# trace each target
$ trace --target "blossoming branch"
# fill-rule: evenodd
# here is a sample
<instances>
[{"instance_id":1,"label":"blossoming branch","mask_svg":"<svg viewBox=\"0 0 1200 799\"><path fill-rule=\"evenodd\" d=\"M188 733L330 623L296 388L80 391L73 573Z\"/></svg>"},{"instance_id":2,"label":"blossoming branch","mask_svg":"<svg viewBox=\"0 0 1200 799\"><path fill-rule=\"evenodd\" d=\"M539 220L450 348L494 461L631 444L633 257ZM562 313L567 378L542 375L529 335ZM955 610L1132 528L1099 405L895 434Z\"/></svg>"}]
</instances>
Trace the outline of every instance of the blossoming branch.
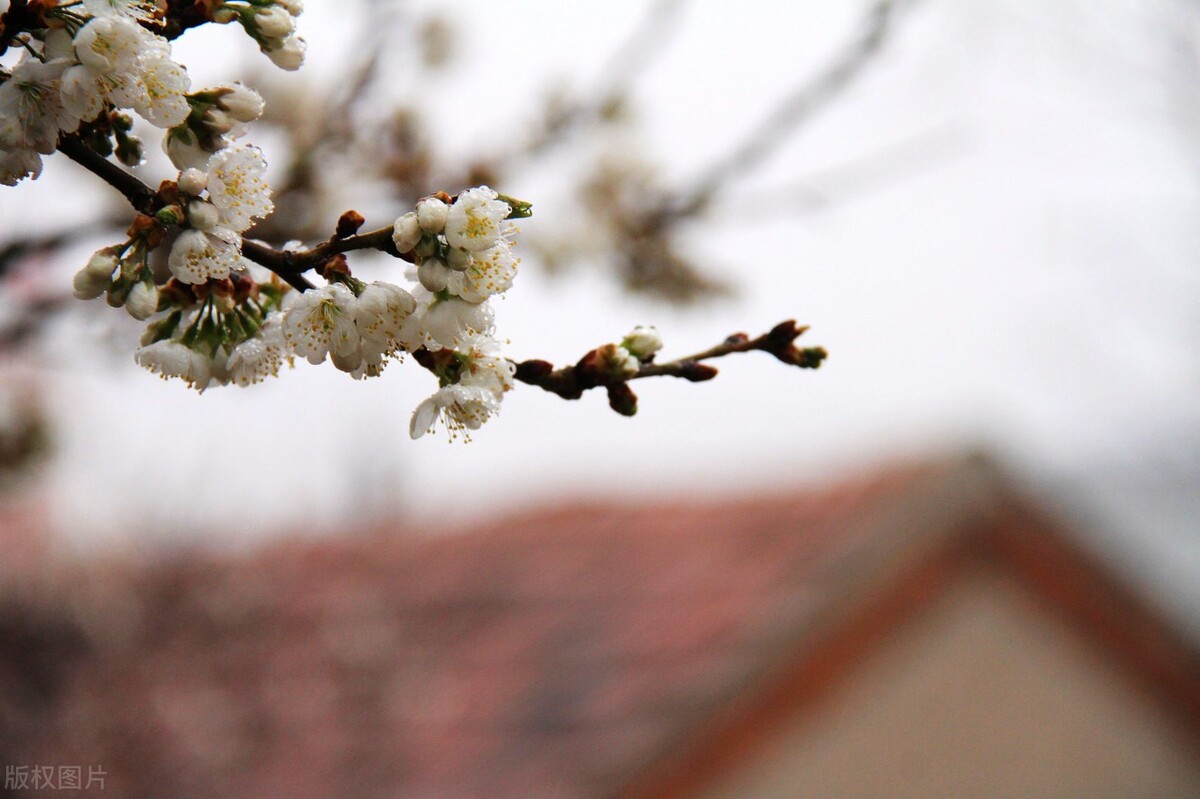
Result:
<instances>
[{"instance_id":1,"label":"blossoming branch","mask_svg":"<svg viewBox=\"0 0 1200 799\"><path fill-rule=\"evenodd\" d=\"M386 228L362 233L363 218L353 210L341 215L329 240L307 247L297 244L276 248L244 237L274 210L263 152L240 139L265 108L257 91L239 83L193 90L186 68L172 58L171 40L202 24L238 25L276 66L290 71L301 67L306 47L295 31L301 0L15 0L0 20L0 58L19 49L19 57L0 60L0 182L10 186L40 176L43 158L60 151L121 192L136 212L124 240L97 251L74 277L74 295L83 300L103 298L148 325L134 360L151 372L203 391L217 385L260 383L299 357L317 365L326 361L357 379L374 377L407 354L438 379L438 389L414 410L409 432L417 439L441 422L453 437L478 428L498 411L503 397L519 381L573 400L592 388L605 388L614 411L632 416L638 404L629 381L661 375L703 382L718 373L706 360L759 349L790 365L815 369L826 356L822 347L798 348L793 342L806 329L785 321L757 339L736 333L714 348L672 362L654 362L663 342L656 328L641 325L621 340L589 351L576 364L558 369L539 359L517 362L502 356L491 299L511 289L521 261L514 252L515 220L531 216L531 206L485 186L427 196ZM133 114L162 131L162 148L179 173L154 189L117 165L136 166L144 157ZM363 282L352 275L347 253L375 249L405 262L405 283ZM165 274L157 279L150 258L165 255Z\"/></svg>"}]
</instances>

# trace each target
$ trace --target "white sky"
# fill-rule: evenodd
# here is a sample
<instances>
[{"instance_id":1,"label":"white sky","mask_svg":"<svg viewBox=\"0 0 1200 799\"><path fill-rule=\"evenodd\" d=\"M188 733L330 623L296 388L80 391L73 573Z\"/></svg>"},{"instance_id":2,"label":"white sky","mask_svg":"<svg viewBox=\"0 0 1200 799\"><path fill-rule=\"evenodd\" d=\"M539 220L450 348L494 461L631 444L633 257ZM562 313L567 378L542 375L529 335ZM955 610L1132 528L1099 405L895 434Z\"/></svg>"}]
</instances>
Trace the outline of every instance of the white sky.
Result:
<instances>
[{"instance_id":1,"label":"white sky","mask_svg":"<svg viewBox=\"0 0 1200 799\"><path fill-rule=\"evenodd\" d=\"M359 384L328 368L299 368L270 386L193 393L72 342L104 331L75 329L45 356L63 438L48 487L58 524L76 543L243 542L282 529L338 528L358 509L460 518L569 495L641 496L700 490L734 493L762 484L782 487L902 456L989 446L1047 485L1064 487L1124 564L1159 587L1180 612L1200 606L1200 548L1195 529L1200 493L1200 239L1197 147L1196 18L1180 2L923 0L870 74L844 100L737 187L724 214L691 233L690 250L744 287L740 299L682 312L630 300L599 274L549 282L528 270L498 308L499 330L513 356L567 361L643 322L661 327L668 358L707 347L737 329L756 333L789 316L813 326L805 341L827 346L832 357L818 373L787 370L760 353L724 360L721 377L705 385L639 380L640 411L633 420L613 415L600 393L571 403L523 386L469 446L407 438L408 415L434 382L412 364ZM676 37L637 92L642 137L669 177L684 178L737 140L795 80L827 57L854 29L862 3L745 1L735 5L695 0ZM495 143L535 109L535 100L553 78L586 86L647 3L438 2L462 23L471 58L451 77L420 89L456 153ZM788 211L795 181L928 134L925 167L818 215ZM79 187L69 165L52 163L44 181L0 194L0 224L11 226L65 205L61 186ZM339 4L311 0L302 27L310 42L311 63L292 81L325 81L350 36L330 23ZM523 228L562 223L561 191L550 173L501 189L534 201L537 214ZM178 49L195 76L200 56ZM132 322L116 319L126 338L137 335ZM397 73L397 92L413 90Z\"/></svg>"}]
</instances>

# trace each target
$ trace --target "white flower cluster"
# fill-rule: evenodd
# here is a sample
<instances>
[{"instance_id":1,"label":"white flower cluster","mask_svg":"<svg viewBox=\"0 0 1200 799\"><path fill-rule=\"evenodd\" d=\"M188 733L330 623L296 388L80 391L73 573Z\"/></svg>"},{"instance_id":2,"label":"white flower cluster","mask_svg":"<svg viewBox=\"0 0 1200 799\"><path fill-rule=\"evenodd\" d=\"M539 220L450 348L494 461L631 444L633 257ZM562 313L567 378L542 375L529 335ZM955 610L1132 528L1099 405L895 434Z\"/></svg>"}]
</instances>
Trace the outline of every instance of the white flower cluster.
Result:
<instances>
[{"instance_id":1,"label":"white flower cluster","mask_svg":"<svg viewBox=\"0 0 1200 799\"><path fill-rule=\"evenodd\" d=\"M243 87L228 87L189 95L190 80L185 68L172 59L170 42L156 31L161 28L163 11L152 0L62 0L43 4L47 27L26 38L21 59L10 69L0 68L0 184L13 185L27 177L39 177L42 167L41 157L55 151L61 134L75 134L84 124L95 122L109 109L131 109L156 127L170 131L163 144L179 167L202 167L210 154L222 148L239 125L257 118L263 108L260 97ZM294 35L294 19L302 10L298 0L252 0L246 3L217 2L213 21L239 21L275 63L286 69L297 69L303 58L304 42ZM140 146L128 133L129 121L115 121L118 155L131 164L140 160Z\"/></svg>"},{"instance_id":2,"label":"white flower cluster","mask_svg":"<svg viewBox=\"0 0 1200 799\"><path fill-rule=\"evenodd\" d=\"M185 200L188 229L180 233L171 248L168 263L172 275L183 283L194 284L226 277L233 271L242 268L241 235L255 220L266 217L274 208L265 178L266 162L258 148L247 145L234 145L218 151L208 159L204 170L188 169L181 173L177 185ZM207 198L200 197L207 189Z\"/></svg>"},{"instance_id":3,"label":"white flower cluster","mask_svg":"<svg viewBox=\"0 0 1200 799\"><path fill-rule=\"evenodd\" d=\"M428 198L392 226L397 249L407 241L400 236L412 220L424 218L420 231L402 252L418 249L429 254L415 257L418 274L456 249L466 253L467 269L450 270L435 292L424 280L409 288L381 281L366 284L336 270L327 274L328 285L302 292L288 291L276 281L259 284L240 269L240 233L252 219L270 212L271 205L262 176L262 157L251 147L231 146L210 157L206 171L184 170L176 184L186 199L186 227L171 246L168 267L187 298L182 309L163 308L162 318L151 322L136 361L161 377L177 377L198 390L229 383L246 386L277 374L283 363L298 357L317 365L327 360L356 379L379 376L387 362L411 353L439 379L439 389L416 408L409 431L417 439L442 421L452 438L475 429L498 411L504 394L513 387L515 364L500 356L494 333L494 313L487 299L510 287L516 267L507 219L513 208L486 186L462 192L456 200ZM127 265L137 244L100 250L76 277L77 295L85 298L126 291L128 310L146 269ZM488 271L501 262L506 264L500 278ZM130 290L122 282L136 282Z\"/></svg>"},{"instance_id":4,"label":"white flower cluster","mask_svg":"<svg viewBox=\"0 0 1200 799\"><path fill-rule=\"evenodd\" d=\"M171 59L170 43L140 24L155 18L154 5L133 0L83 0L83 4L64 4L45 13L56 14L63 25L45 32L40 53L31 44L0 86L0 182L10 186L27 176L37 177L41 170L41 156L55 151L60 133L73 133L85 122L95 119L106 107L131 108L156 127L165 128L180 124L191 113L186 94L191 83L184 68Z\"/></svg>"},{"instance_id":5,"label":"white flower cluster","mask_svg":"<svg viewBox=\"0 0 1200 799\"><path fill-rule=\"evenodd\" d=\"M470 433L498 411L504 394L512 388L516 366L500 355L490 299L510 289L520 262L513 252L514 219L529 215L529 206L481 185L453 197L441 193L424 199L391 226L393 253L414 263L416 285L405 287L380 281L367 284L352 277L341 249L332 249L307 264L328 281L322 287L294 292L276 276L252 275L243 256L243 234L274 210L261 150L235 141L264 112L261 95L237 83L191 93L187 71L173 59L165 31L181 21L168 16L167 4L151 0L43 0L20 41L25 52L11 69L0 66L0 181L11 184L41 172L41 157L69 143L134 164L142 156L127 108L164 131L163 149L180 172L141 205L124 243L98 250L74 278L75 295L84 300L101 297L148 325L135 362L163 378L176 378L201 391L215 385L259 383L299 356L314 364L326 361L358 379L380 375L387 363L409 354L438 380L439 388L415 409L409 432L416 439L442 422L453 438ZM299 67L306 47L294 31L301 0L207 0L194 6L207 22L240 24L275 64L288 70ZM160 286L154 278L150 256L161 247L170 279Z\"/></svg>"},{"instance_id":6,"label":"white flower cluster","mask_svg":"<svg viewBox=\"0 0 1200 799\"><path fill-rule=\"evenodd\" d=\"M452 205L437 197L427 198L418 203L416 210L399 218L394 225L393 242L400 253L414 252L418 278L423 287L434 294L445 292L468 303L478 305L511 287L520 260L513 255L510 236L516 229L505 221L514 209L493 190L483 186L463 191ZM432 341L431 346L453 346L437 341Z\"/></svg>"}]
</instances>

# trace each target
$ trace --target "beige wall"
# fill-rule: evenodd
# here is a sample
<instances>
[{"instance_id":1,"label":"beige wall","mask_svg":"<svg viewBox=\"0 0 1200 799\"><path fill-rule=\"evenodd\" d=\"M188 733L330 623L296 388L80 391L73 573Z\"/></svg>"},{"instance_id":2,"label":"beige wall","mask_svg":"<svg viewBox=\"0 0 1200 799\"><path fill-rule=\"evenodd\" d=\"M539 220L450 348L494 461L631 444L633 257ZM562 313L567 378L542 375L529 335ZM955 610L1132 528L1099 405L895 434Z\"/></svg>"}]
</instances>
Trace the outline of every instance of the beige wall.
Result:
<instances>
[{"instance_id":1,"label":"beige wall","mask_svg":"<svg viewBox=\"0 0 1200 799\"><path fill-rule=\"evenodd\" d=\"M933 609L883 645L813 712L777 734L756 753L702 794L707 799L789 799L808 798L932 799L938 797L1015 798L1200 797L1200 764L1160 712L1114 670L1098 651L1036 605L1024 591L1001 576L981 573L963 580Z\"/></svg>"}]
</instances>

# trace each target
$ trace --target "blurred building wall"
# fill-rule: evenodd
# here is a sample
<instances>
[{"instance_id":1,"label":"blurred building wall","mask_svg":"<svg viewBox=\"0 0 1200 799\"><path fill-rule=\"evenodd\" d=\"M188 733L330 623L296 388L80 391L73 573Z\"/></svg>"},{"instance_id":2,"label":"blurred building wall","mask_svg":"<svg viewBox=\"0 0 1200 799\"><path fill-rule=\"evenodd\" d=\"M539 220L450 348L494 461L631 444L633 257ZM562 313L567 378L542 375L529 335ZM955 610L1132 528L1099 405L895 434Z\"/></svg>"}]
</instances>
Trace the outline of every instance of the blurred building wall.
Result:
<instances>
[{"instance_id":1,"label":"blurred building wall","mask_svg":"<svg viewBox=\"0 0 1200 799\"><path fill-rule=\"evenodd\" d=\"M970 797L977 799L1024 797L1200 797L1200 760L1192 742L1180 737L1172 723L1102 652L1050 614L1008 576L981 570L965 577L928 612L886 640L841 690L829 696L817 710L771 734L727 774L699 794L707 799L810 797Z\"/></svg>"}]
</instances>

